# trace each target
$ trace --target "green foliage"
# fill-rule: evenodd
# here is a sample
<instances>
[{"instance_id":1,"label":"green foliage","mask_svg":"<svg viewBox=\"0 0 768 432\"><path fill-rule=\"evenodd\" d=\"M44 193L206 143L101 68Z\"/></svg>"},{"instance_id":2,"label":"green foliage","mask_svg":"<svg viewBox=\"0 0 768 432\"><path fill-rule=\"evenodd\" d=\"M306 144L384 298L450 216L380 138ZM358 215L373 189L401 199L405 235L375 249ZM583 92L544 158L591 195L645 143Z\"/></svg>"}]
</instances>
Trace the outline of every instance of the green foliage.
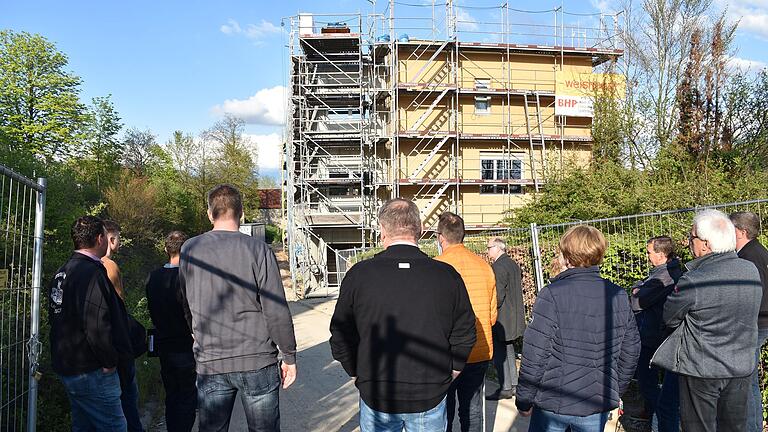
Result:
<instances>
[{"instance_id":1,"label":"green foliage","mask_svg":"<svg viewBox=\"0 0 768 432\"><path fill-rule=\"evenodd\" d=\"M56 49L55 45L43 37L24 32L18 33L8 30L1 30L0 38L0 139L6 153L15 152L23 158L37 157L47 161L73 154L82 149L80 137L85 109L78 99L81 79L67 71L68 61L67 56Z\"/></svg>"},{"instance_id":2,"label":"green foliage","mask_svg":"<svg viewBox=\"0 0 768 432\"><path fill-rule=\"evenodd\" d=\"M149 271L166 261L160 246L167 232L178 228L192 237L210 228L205 210L205 193L218 182L233 183L243 191L248 218L258 212L256 154L243 131L243 121L229 116L205 132L206 140L197 140L187 133L178 130L164 148L159 145L152 131L129 128L119 137L123 126L117 109L109 96L93 98L87 106L79 100L81 79L68 71L67 57L42 36L3 30L0 34L0 163L30 178L43 177L47 180L43 279L47 282L72 253L70 230L73 220L85 214L113 218L123 227L124 246L116 258L125 281L127 309L147 327L151 327L143 285ZM59 380L50 368L47 309L43 305L41 318L42 354L39 360L43 374L38 404L39 430L64 431L70 428L70 405ZM143 358L136 361L141 403L162 397L158 360ZM274 240L282 237L278 227L269 230Z\"/></svg>"},{"instance_id":3,"label":"green foliage","mask_svg":"<svg viewBox=\"0 0 768 432\"><path fill-rule=\"evenodd\" d=\"M265 238L267 243L278 243L282 241L282 228L272 225L265 225Z\"/></svg>"}]
</instances>

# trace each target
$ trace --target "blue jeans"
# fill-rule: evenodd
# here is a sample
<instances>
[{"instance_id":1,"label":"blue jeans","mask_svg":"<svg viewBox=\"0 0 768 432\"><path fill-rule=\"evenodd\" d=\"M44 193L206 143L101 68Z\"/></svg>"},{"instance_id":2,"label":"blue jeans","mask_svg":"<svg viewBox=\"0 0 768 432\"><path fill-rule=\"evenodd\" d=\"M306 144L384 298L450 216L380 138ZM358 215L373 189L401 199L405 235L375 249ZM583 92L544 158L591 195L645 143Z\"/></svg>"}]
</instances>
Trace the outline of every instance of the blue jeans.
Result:
<instances>
[{"instance_id":1,"label":"blue jeans","mask_svg":"<svg viewBox=\"0 0 768 432\"><path fill-rule=\"evenodd\" d=\"M195 362L194 356L191 350L187 352L175 353L160 353L161 376L165 390L165 418L168 432L191 432L196 418L197 396Z\"/></svg>"},{"instance_id":2,"label":"blue jeans","mask_svg":"<svg viewBox=\"0 0 768 432\"><path fill-rule=\"evenodd\" d=\"M279 389L281 381L277 364L273 364L259 370L208 375L198 374L197 383L199 415L199 432L228 431L232 410L238 391L244 408L249 432L276 432L280 430L279 395Z\"/></svg>"},{"instance_id":3,"label":"blue jeans","mask_svg":"<svg viewBox=\"0 0 768 432\"><path fill-rule=\"evenodd\" d=\"M105 374L101 368L94 371L77 375L67 376L59 375L67 394L72 408L72 432L90 431L127 432L127 424L122 409L120 399L121 392L119 379L116 370Z\"/></svg>"},{"instance_id":4,"label":"blue jeans","mask_svg":"<svg viewBox=\"0 0 768 432\"><path fill-rule=\"evenodd\" d=\"M762 395L760 389L759 374L760 352L762 347L768 338L768 329L758 329L758 346L756 352L756 358L757 362L752 375L752 389L749 396L748 405L748 419L747 431L762 432L763 418Z\"/></svg>"},{"instance_id":5,"label":"blue jeans","mask_svg":"<svg viewBox=\"0 0 768 432\"><path fill-rule=\"evenodd\" d=\"M447 426L446 407L446 399L444 398L437 406L427 411L416 413L393 414L372 410L361 398L359 403L360 415L360 428L361 432L400 432L404 430L407 432L441 432L445 431Z\"/></svg>"},{"instance_id":6,"label":"blue jeans","mask_svg":"<svg viewBox=\"0 0 768 432\"><path fill-rule=\"evenodd\" d=\"M488 361L474 363L467 363L459 376L452 382L448 392L446 405L448 425L446 431L451 432L458 398L458 414L462 432L484 432L484 389L485 375L488 368Z\"/></svg>"},{"instance_id":7,"label":"blue jeans","mask_svg":"<svg viewBox=\"0 0 768 432\"><path fill-rule=\"evenodd\" d=\"M140 419L140 414L138 408L138 400L139 396L136 378L136 372L134 360L130 360L119 364L117 369L122 393L120 397L123 411L126 419L129 432L144 432Z\"/></svg>"},{"instance_id":8,"label":"blue jeans","mask_svg":"<svg viewBox=\"0 0 768 432\"><path fill-rule=\"evenodd\" d=\"M565 432L569 427L571 432L603 432L608 418L608 412L598 413L582 417L583 416L562 415L547 411L534 407L529 426L528 432Z\"/></svg>"},{"instance_id":9,"label":"blue jeans","mask_svg":"<svg viewBox=\"0 0 768 432\"><path fill-rule=\"evenodd\" d=\"M650 360L654 352L650 347L642 346L636 373L639 389L645 401L648 413L654 417L653 430L660 432L679 432L679 389L677 375L668 371L664 371L664 378L661 388L659 388L659 374L660 370L650 365Z\"/></svg>"}]
</instances>

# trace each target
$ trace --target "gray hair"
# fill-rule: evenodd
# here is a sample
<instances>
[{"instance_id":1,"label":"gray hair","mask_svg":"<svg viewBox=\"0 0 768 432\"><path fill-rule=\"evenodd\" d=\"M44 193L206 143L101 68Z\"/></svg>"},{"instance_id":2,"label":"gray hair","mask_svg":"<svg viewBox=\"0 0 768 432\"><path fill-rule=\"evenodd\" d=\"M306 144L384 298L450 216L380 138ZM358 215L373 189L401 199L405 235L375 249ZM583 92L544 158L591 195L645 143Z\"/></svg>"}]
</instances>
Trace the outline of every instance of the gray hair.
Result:
<instances>
[{"instance_id":1,"label":"gray hair","mask_svg":"<svg viewBox=\"0 0 768 432\"><path fill-rule=\"evenodd\" d=\"M749 240L755 239L760 233L760 219L754 212L734 212L729 217L736 229L742 230L746 231L746 235Z\"/></svg>"},{"instance_id":2,"label":"gray hair","mask_svg":"<svg viewBox=\"0 0 768 432\"><path fill-rule=\"evenodd\" d=\"M491 240L491 241L493 245L497 247L504 252L507 252L507 245L505 241L501 238L500 237L496 237Z\"/></svg>"},{"instance_id":3,"label":"gray hair","mask_svg":"<svg viewBox=\"0 0 768 432\"><path fill-rule=\"evenodd\" d=\"M421 222L419 209L413 201L408 200L401 198L395 198L387 201L380 209L378 213L378 222L380 227L384 228L389 235L394 237L409 236L416 240L421 236Z\"/></svg>"},{"instance_id":4,"label":"gray hair","mask_svg":"<svg viewBox=\"0 0 768 432\"><path fill-rule=\"evenodd\" d=\"M707 241L712 252L717 253L721 253L735 251L736 245L735 229L733 224L726 214L720 211L711 209L698 212L694 218L693 225L696 229L696 235L702 240Z\"/></svg>"}]
</instances>

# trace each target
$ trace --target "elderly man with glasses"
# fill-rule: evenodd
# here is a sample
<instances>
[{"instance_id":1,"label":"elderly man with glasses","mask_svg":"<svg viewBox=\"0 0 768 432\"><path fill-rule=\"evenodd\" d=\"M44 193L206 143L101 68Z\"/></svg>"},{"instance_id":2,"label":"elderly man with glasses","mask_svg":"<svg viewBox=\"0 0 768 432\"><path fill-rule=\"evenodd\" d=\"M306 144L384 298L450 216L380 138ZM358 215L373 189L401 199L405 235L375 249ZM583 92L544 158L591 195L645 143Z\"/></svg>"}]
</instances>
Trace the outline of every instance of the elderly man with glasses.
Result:
<instances>
[{"instance_id":1,"label":"elderly man with glasses","mask_svg":"<svg viewBox=\"0 0 768 432\"><path fill-rule=\"evenodd\" d=\"M507 245L503 239L496 237L487 242L487 253L492 262L492 268L496 278L497 306L498 315L496 324L492 328L493 346L494 344L493 364L496 369L499 381L499 390L485 397L488 400L510 399L514 397L518 379L518 373L515 361L516 355L513 341L522 336L525 329L525 317L522 292L522 274L520 266L507 254Z\"/></svg>"},{"instance_id":2,"label":"elderly man with glasses","mask_svg":"<svg viewBox=\"0 0 768 432\"><path fill-rule=\"evenodd\" d=\"M695 259L686 264L688 271L679 280L675 289L668 297L664 307L663 318L666 326L675 330L660 346L653 357L651 364L679 374L681 427L683 431L720 432L747 430L747 412L748 396L751 390L751 375L755 366L755 352L757 345L757 321L762 293L759 273L753 264L739 258L736 253L736 238L733 224L725 214L716 210L705 210L696 214L689 237L689 247Z\"/></svg>"}]
</instances>

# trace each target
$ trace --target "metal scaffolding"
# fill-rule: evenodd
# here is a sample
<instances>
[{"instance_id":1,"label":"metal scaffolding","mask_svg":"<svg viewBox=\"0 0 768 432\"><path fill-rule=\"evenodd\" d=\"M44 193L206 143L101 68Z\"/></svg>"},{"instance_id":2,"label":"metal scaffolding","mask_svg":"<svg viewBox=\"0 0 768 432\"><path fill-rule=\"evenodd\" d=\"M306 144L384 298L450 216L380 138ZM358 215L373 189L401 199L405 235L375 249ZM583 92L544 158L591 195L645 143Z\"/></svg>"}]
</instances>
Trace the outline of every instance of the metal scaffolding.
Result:
<instances>
[{"instance_id":1,"label":"metal scaffolding","mask_svg":"<svg viewBox=\"0 0 768 432\"><path fill-rule=\"evenodd\" d=\"M286 231L294 286L298 295L334 294L348 265L341 249L366 248L376 243L376 210L387 199L398 196L413 199L419 206L427 235L431 235L440 213L450 210L466 216L468 230L480 230L499 225L500 217L526 193L538 192L548 176L563 167L567 155L591 150L591 122L554 115L557 72L575 65L585 70L622 56L618 15L577 15L593 25L565 25L565 18L573 16L559 8L547 11L519 11L506 3L482 7L457 6L450 0L417 5L390 0L383 11L370 14L300 14L290 20L290 93L285 148L285 186ZM474 21L468 11L475 9L494 9L495 22ZM468 193L486 196L481 204L467 202Z\"/></svg>"}]
</instances>

